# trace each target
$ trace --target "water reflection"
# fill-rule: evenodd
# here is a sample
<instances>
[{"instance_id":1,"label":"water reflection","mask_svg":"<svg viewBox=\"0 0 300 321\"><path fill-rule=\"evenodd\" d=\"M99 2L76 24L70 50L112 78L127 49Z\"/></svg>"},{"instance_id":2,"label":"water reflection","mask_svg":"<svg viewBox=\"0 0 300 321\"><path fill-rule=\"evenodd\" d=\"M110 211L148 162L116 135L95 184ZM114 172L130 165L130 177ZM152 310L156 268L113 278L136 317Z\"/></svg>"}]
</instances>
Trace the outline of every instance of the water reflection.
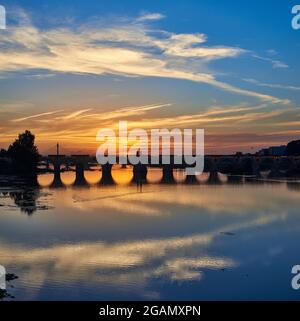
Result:
<instances>
[{"instance_id":1,"label":"water reflection","mask_svg":"<svg viewBox=\"0 0 300 321\"><path fill-rule=\"evenodd\" d=\"M0 256L4 258L5 266L16 265L19 269L28 271L26 275L27 281L39 288L47 281L57 282L57 278L64 283L83 281L112 284L120 286L133 283L140 288L149 277L166 277L172 280L200 280L202 276L202 271L208 269L233 268L236 264L233 260L219 257L203 256L195 258L183 257L178 257L179 251L182 252L180 256L188 249L196 246L201 248L211 242L211 235L197 235L190 237L126 242L109 244L103 242L68 244L44 248L30 248L5 244L0 245ZM23 253L28 253L25 258Z\"/></svg>"},{"instance_id":2,"label":"water reflection","mask_svg":"<svg viewBox=\"0 0 300 321\"><path fill-rule=\"evenodd\" d=\"M96 184L105 185L111 185L115 184L120 185L124 185L135 184L134 173L132 166L129 166L125 168L121 168L120 166L113 166L110 174L103 177L103 171L98 168L92 170L84 171L84 176L78 177L74 171L67 171L59 173L59 175L49 174L38 175L38 182L40 186L45 187L52 186L53 188L57 187L76 185L92 185ZM164 177L163 170L159 168L152 168L147 171L146 180L142 180L142 184L157 184L161 183L176 184L188 184L209 183L213 184L222 183L227 183L229 179L238 181L244 179L243 176L228 176L217 172L215 175L208 173L204 173L194 176L187 176L185 170L174 170L166 177Z\"/></svg>"},{"instance_id":3,"label":"water reflection","mask_svg":"<svg viewBox=\"0 0 300 321\"><path fill-rule=\"evenodd\" d=\"M39 189L35 188L28 188L30 189L26 189L19 191L9 192L9 194L10 198L14 200L15 205L19 207L21 211L29 215L31 215L37 210L37 206L36 202L39 197L40 193Z\"/></svg>"},{"instance_id":4,"label":"water reflection","mask_svg":"<svg viewBox=\"0 0 300 321\"><path fill-rule=\"evenodd\" d=\"M132 182L133 178L133 172L132 167L128 166L125 168L117 167L113 167L112 172L112 177L114 182L119 185L128 185Z\"/></svg>"},{"instance_id":5,"label":"water reflection","mask_svg":"<svg viewBox=\"0 0 300 321\"><path fill-rule=\"evenodd\" d=\"M147 174L147 182L151 184L155 184L160 183L163 177L163 174L162 169L151 169L153 170L149 170Z\"/></svg>"},{"instance_id":6,"label":"water reflection","mask_svg":"<svg viewBox=\"0 0 300 321\"><path fill-rule=\"evenodd\" d=\"M85 180L86 180L88 184L93 185L99 183L102 177L102 172L96 169L92 170L94 171L85 171L84 174Z\"/></svg>"},{"instance_id":7,"label":"water reflection","mask_svg":"<svg viewBox=\"0 0 300 321\"><path fill-rule=\"evenodd\" d=\"M132 181L133 175L132 168L112 168L113 184L101 185L102 170L84 171L85 185L74 186L75 172L61 172L61 181L64 188L54 188L54 176L50 174L41 175L38 179L40 186L26 187L2 186L0 196L0 263L19 276L12 294L18 299L192 299L294 299L296 294L290 288L285 276L294 262L300 240L299 193L300 183L296 181L256 180L252 177L218 175L219 184L211 184L209 173L202 174L190 185L182 171L174 171L174 184L159 184L164 176L160 169L148 170L146 183L140 192ZM31 215L30 220L19 212ZM270 286L261 285L262 281Z\"/></svg>"},{"instance_id":8,"label":"water reflection","mask_svg":"<svg viewBox=\"0 0 300 321\"><path fill-rule=\"evenodd\" d=\"M54 175L50 174L42 174L44 175L39 175L38 178L38 184L42 187L49 187L52 183L54 179Z\"/></svg>"},{"instance_id":9,"label":"water reflection","mask_svg":"<svg viewBox=\"0 0 300 321\"><path fill-rule=\"evenodd\" d=\"M74 184L76 179L76 175L75 172L62 172L60 176L61 181L63 185L68 186L72 185Z\"/></svg>"}]
</instances>

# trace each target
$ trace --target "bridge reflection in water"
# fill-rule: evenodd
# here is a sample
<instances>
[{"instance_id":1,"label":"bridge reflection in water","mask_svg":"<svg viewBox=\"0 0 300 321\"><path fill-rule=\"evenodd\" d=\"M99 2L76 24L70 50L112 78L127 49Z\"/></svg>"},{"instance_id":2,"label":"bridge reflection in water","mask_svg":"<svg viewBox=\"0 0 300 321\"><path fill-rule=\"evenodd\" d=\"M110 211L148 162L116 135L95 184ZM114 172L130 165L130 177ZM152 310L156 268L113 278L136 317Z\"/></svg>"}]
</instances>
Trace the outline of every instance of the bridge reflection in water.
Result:
<instances>
[{"instance_id":1,"label":"bridge reflection in water","mask_svg":"<svg viewBox=\"0 0 300 321\"><path fill-rule=\"evenodd\" d=\"M225 184L223 185L243 185L245 188L250 185L255 185L260 186L264 185L277 184L286 185L287 189L296 192L300 192L300 180L272 179L257 178L253 176L226 175L218 173L215 177L217 180L214 182L209 173L204 173L192 179L186 175L184 170L174 170L172 181L167 182L163 177L163 169L152 168L148 170L145 181L138 184L134 178L133 169L129 167L123 168L115 166L111 172L112 174L108 181L103 180L102 172L98 167L92 170L84 171L82 176L76 179L76 171L64 171L59 173L59 175L52 173L38 175L38 185L29 185L23 184L19 186L15 184L7 189L5 187L0 194L4 197L9 196L14 202L16 206L20 208L20 211L30 216L38 210L46 210L50 209L47 199L42 201L38 198L44 198L44 194L40 191L45 187L52 189L63 189L67 192L70 188L79 188L90 189L91 192L98 194L97 187L104 189L107 185L109 194L113 191L109 187L120 185L124 187L128 186L128 194L132 193L132 185L137 184L140 191L143 184L150 186L154 184L169 185L171 191L171 185L182 185L186 184L193 188L197 184L204 186ZM110 197L115 197L112 193ZM194 196L198 197L196 192Z\"/></svg>"},{"instance_id":2,"label":"bridge reflection in water","mask_svg":"<svg viewBox=\"0 0 300 321\"><path fill-rule=\"evenodd\" d=\"M195 185L199 185L208 184L212 185L227 184L237 184L252 183L259 184L267 181L263 178L257 177L253 175L228 175L220 173L221 172L213 173L205 172L199 175L193 176L186 175L186 171L182 169L175 169L165 175L163 169L157 168L151 168L146 171L141 173L136 171L131 167L122 168L118 165L114 165L109 172L102 171L101 167L88 170L83 170L79 172L75 170L67 171L64 170L56 173L46 173L38 176L38 184L43 187L57 188L80 187L98 186L131 185L157 184L174 185L178 184ZM267 182L276 182L276 179L268 179Z\"/></svg>"}]
</instances>

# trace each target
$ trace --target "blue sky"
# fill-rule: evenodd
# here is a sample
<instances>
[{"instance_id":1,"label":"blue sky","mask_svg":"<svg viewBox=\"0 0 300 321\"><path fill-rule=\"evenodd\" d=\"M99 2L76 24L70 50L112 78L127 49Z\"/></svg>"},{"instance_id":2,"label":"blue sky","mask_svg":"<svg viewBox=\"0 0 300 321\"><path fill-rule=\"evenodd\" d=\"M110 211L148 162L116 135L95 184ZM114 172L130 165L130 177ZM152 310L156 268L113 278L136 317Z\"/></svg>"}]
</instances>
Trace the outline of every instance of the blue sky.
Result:
<instances>
[{"instance_id":1,"label":"blue sky","mask_svg":"<svg viewBox=\"0 0 300 321\"><path fill-rule=\"evenodd\" d=\"M37 134L41 150L56 140L62 141L69 150L93 150L95 133L102 126L114 126L119 116L139 126L204 128L207 136L207 151L230 153L237 150L248 151L271 145L286 143L289 139L300 138L300 112L299 108L300 92L299 70L300 32L291 28L291 10L296 1L187 1L127 1L123 0L63 1L0 1L7 8L7 30L0 30L0 113L2 136L0 140L0 147L5 147L20 130L30 128Z\"/></svg>"}]
</instances>

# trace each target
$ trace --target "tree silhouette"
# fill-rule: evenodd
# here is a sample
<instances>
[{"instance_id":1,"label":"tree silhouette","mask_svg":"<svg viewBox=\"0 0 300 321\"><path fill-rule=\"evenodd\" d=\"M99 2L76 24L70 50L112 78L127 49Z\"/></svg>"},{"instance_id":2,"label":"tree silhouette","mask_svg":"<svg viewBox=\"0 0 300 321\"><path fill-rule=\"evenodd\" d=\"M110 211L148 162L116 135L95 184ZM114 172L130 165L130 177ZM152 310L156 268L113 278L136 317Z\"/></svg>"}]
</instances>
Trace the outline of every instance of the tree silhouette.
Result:
<instances>
[{"instance_id":1,"label":"tree silhouette","mask_svg":"<svg viewBox=\"0 0 300 321\"><path fill-rule=\"evenodd\" d=\"M8 156L12 159L13 163L13 169L17 174L21 174L27 176L31 176L36 175L38 161L40 156L38 152L38 148L34 145L35 137L30 131L26 130L25 132L19 135L18 139L16 139L14 143L10 145L7 152Z\"/></svg>"},{"instance_id":2,"label":"tree silhouette","mask_svg":"<svg viewBox=\"0 0 300 321\"><path fill-rule=\"evenodd\" d=\"M1 149L0 152L0 157L7 157L7 151L5 149Z\"/></svg>"},{"instance_id":3,"label":"tree silhouette","mask_svg":"<svg viewBox=\"0 0 300 321\"><path fill-rule=\"evenodd\" d=\"M287 156L300 156L300 140L296 140L298 141L294 141L290 142L287 146L286 153Z\"/></svg>"}]
</instances>

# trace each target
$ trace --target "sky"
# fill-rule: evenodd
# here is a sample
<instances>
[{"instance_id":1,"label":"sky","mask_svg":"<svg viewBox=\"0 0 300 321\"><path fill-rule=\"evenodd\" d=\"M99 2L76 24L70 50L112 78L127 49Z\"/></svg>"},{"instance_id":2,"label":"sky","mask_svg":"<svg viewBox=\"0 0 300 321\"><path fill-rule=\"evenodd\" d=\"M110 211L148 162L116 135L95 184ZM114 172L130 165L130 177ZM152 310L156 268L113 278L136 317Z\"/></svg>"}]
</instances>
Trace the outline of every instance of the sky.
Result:
<instances>
[{"instance_id":1,"label":"sky","mask_svg":"<svg viewBox=\"0 0 300 321\"><path fill-rule=\"evenodd\" d=\"M128 120L130 128L159 128L200 128L205 130L205 153L225 154L237 152L252 152L264 147L285 144L291 140L300 139L300 88L299 71L300 31L291 28L292 10L297 1L277 0L254 1L188 0L166 1L146 0L76 0L70 1L0 0L0 4L6 7L7 29L0 32L0 148L6 148L20 132L29 129L36 135L36 141L41 154L55 153L55 145L58 141L64 153L94 153L97 147L96 134L100 128L117 128L118 122Z\"/></svg>"}]
</instances>

